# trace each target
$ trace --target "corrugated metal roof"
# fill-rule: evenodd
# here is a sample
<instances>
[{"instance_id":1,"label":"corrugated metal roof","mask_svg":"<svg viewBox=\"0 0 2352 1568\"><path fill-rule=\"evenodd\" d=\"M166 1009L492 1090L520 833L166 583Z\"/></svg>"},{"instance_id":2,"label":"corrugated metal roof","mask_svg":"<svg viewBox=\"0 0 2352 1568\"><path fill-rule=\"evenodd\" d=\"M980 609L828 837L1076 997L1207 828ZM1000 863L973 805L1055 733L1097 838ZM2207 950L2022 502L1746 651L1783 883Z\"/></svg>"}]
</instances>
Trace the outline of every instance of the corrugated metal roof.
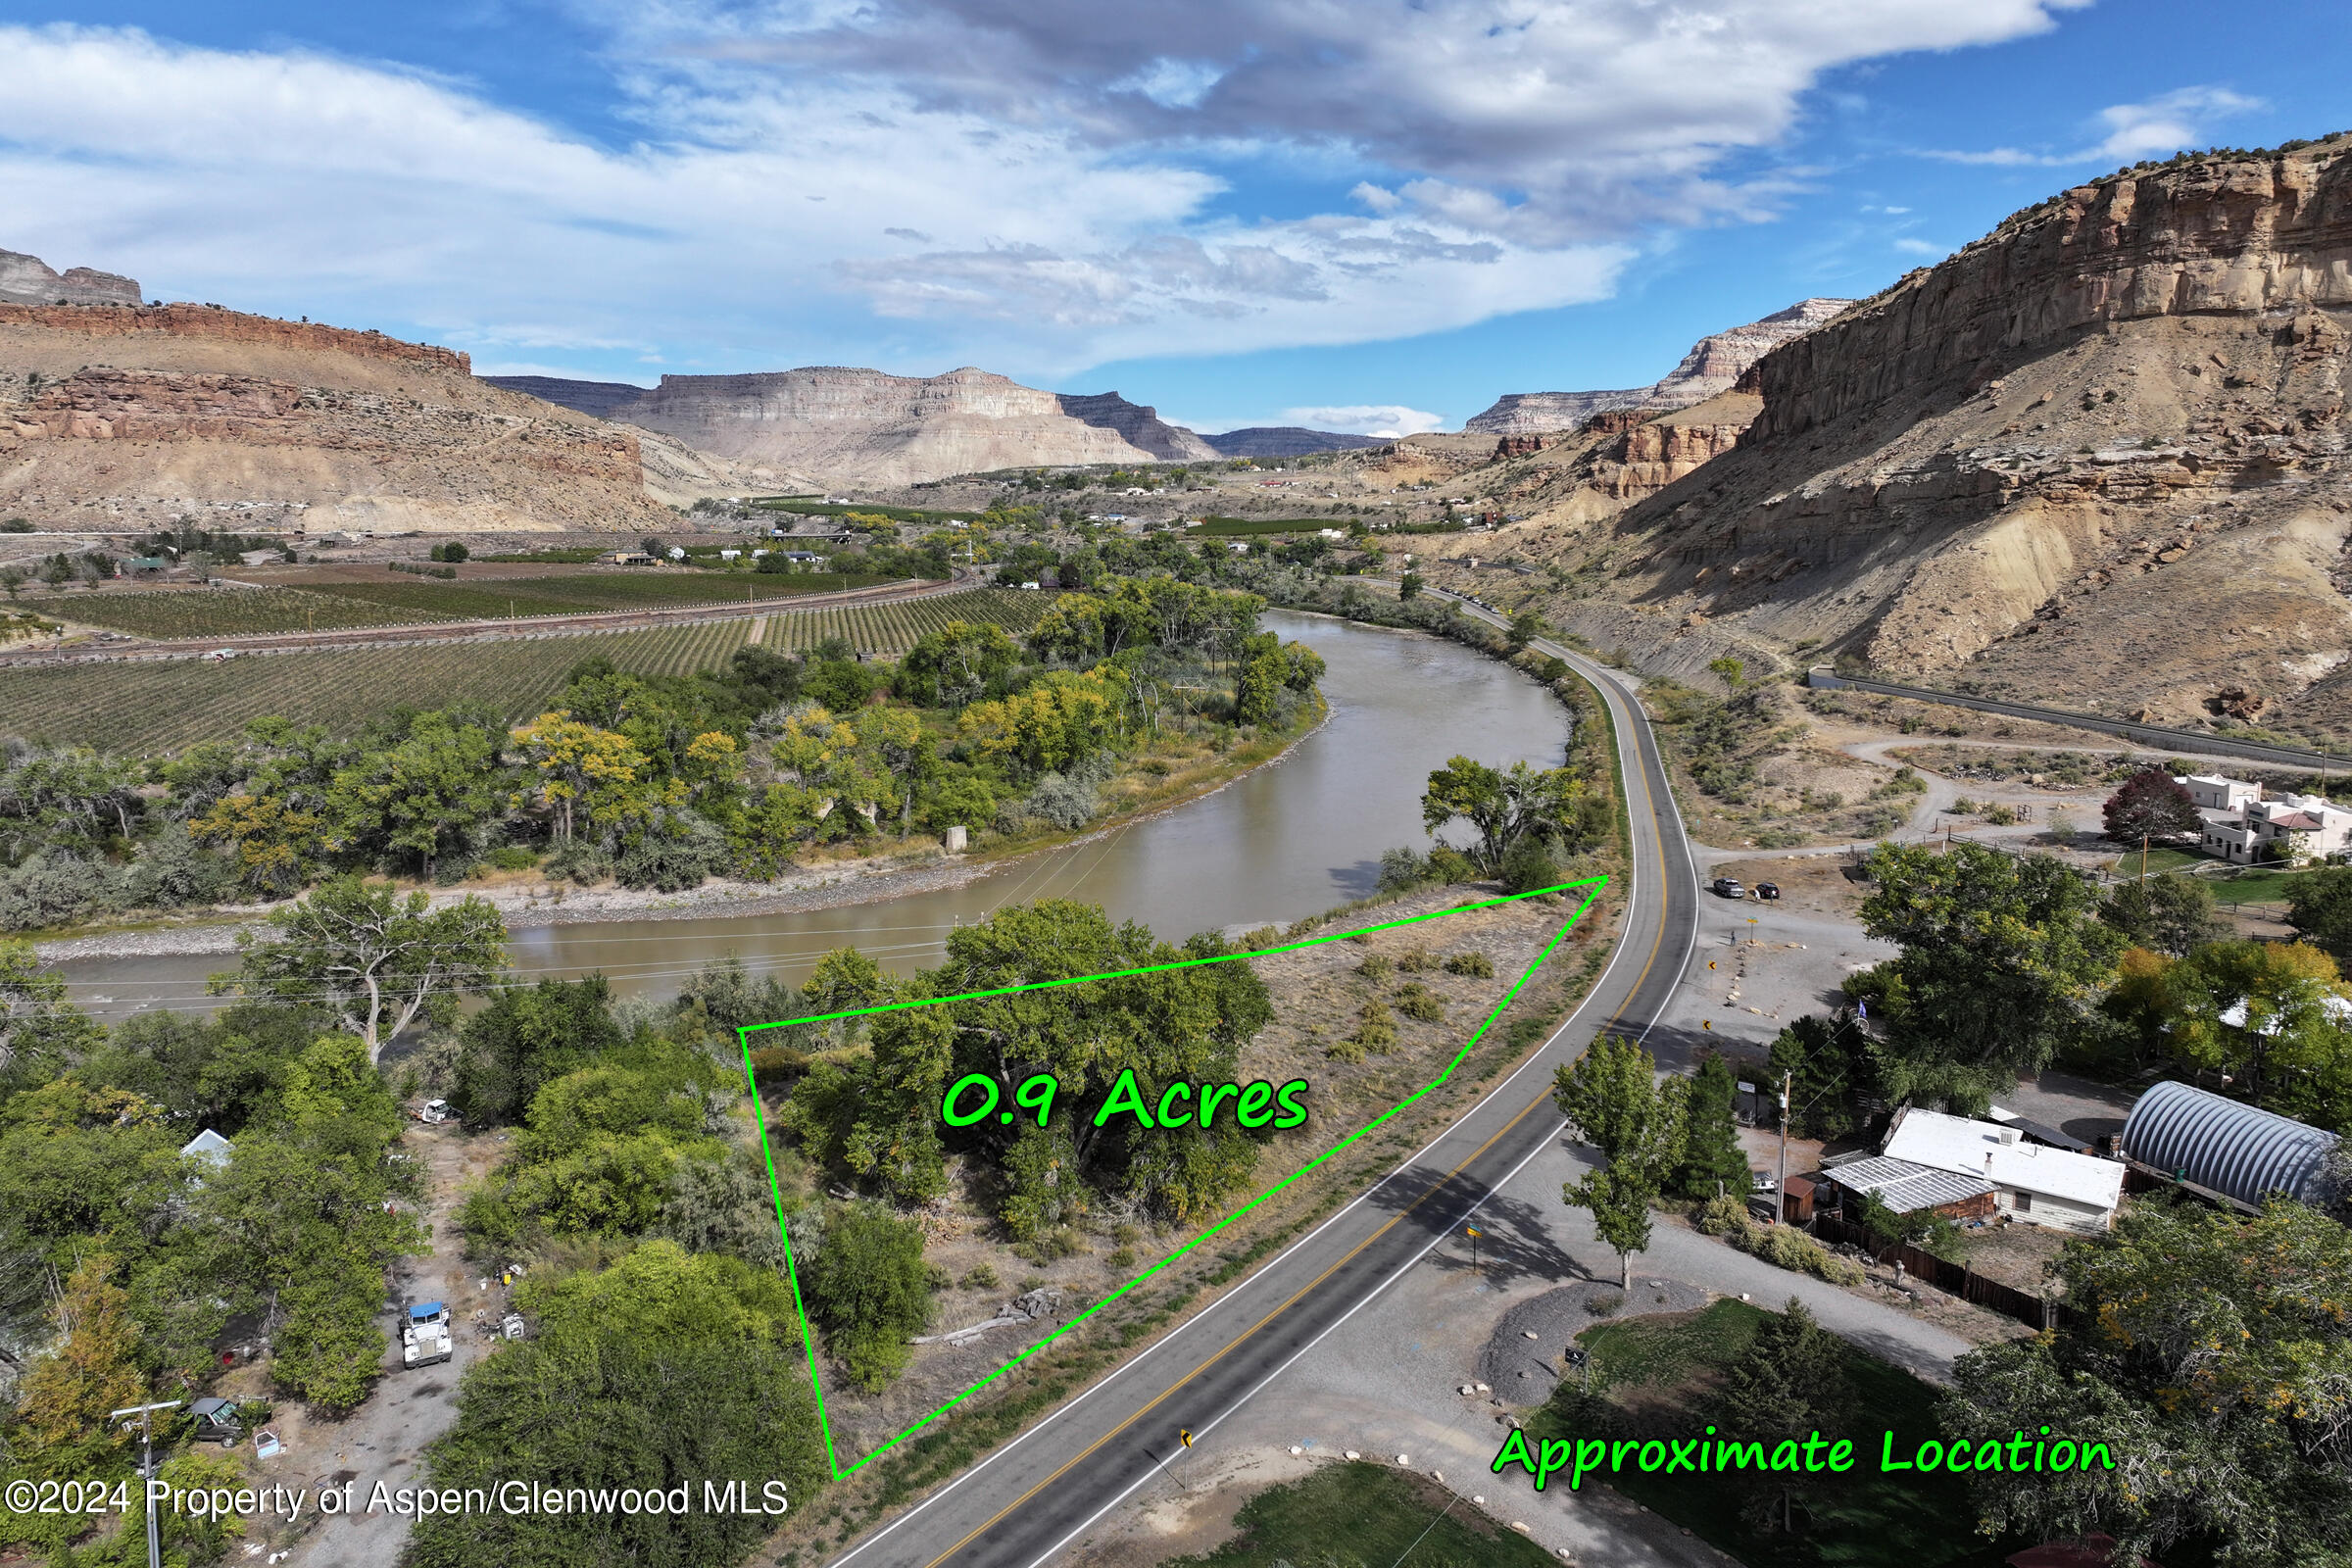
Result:
<instances>
[{"instance_id":1,"label":"corrugated metal roof","mask_svg":"<svg viewBox=\"0 0 2352 1568\"><path fill-rule=\"evenodd\" d=\"M1877 1194L1890 1210L1899 1213L1935 1207L1991 1194L1993 1187L1982 1178L1924 1166L1908 1160L1882 1155L1846 1164L1826 1172L1832 1182L1852 1192Z\"/></svg>"},{"instance_id":2,"label":"corrugated metal roof","mask_svg":"<svg viewBox=\"0 0 2352 1568\"><path fill-rule=\"evenodd\" d=\"M1995 1185L2110 1210L2120 1202L2125 1167L2119 1162L2024 1142L2018 1129L1913 1107L1901 1114L1886 1145L1886 1154L1935 1168L1980 1175Z\"/></svg>"},{"instance_id":3,"label":"corrugated metal roof","mask_svg":"<svg viewBox=\"0 0 2352 1568\"><path fill-rule=\"evenodd\" d=\"M2266 1195L2278 1191L2308 1203L2323 1199L2323 1166L2337 1135L2177 1082L2165 1081L2152 1086L2133 1106L2123 1134L2125 1152L2134 1159L2249 1203L2259 1203Z\"/></svg>"}]
</instances>

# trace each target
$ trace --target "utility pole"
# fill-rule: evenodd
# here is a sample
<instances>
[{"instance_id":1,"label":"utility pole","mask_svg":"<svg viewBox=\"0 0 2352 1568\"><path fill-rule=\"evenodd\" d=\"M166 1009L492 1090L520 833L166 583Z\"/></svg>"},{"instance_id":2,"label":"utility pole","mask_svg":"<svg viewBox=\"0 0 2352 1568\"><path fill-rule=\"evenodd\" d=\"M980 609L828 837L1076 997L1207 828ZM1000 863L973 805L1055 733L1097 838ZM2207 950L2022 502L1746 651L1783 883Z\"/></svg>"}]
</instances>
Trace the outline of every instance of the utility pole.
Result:
<instances>
[{"instance_id":1,"label":"utility pole","mask_svg":"<svg viewBox=\"0 0 2352 1568\"><path fill-rule=\"evenodd\" d=\"M177 1408L182 1401L174 1399L110 1411L110 1422L137 1416L140 1424L143 1446L141 1473L145 1497L147 1555L148 1568L161 1568L158 1523L153 1486L155 1463L152 1443L152 1413L158 1410Z\"/></svg>"},{"instance_id":2,"label":"utility pole","mask_svg":"<svg viewBox=\"0 0 2352 1568\"><path fill-rule=\"evenodd\" d=\"M2142 861L2140 873L2140 880L2143 884L2148 874L2149 835L2143 833L2142 854Z\"/></svg>"},{"instance_id":3,"label":"utility pole","mask_svg":"<svg viewBox=\"0 0 2352 1568\"><path fill-rule=\"evenodd\" d=\"M1775 1190L1773 1223L1778 1226L1785 1214L1785 1192L1792 1070L1784 1072L1784 1083L1780 1102L1780 1136L1779 1172Z\"/></svg>"}]
</instances>

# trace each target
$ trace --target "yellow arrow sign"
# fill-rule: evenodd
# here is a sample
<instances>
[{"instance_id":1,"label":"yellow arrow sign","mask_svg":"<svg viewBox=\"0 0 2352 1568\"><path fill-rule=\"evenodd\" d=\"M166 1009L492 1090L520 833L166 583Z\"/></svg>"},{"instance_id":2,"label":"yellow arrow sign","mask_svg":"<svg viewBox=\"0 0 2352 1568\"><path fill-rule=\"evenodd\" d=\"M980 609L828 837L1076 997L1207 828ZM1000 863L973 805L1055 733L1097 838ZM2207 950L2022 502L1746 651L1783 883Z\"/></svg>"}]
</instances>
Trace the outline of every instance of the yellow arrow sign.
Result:
<instances>
[{"instance_id":1,"label":"yellow arrow sign","mask_svg":"<svg viewBox=\"0 0 2352 1568\"><path fill-rule=\"evenodd\" d=\"M1188 1449L1193 1446L1194 1441L1193 1434L1187 1429L1180 1429L1179 1438L1181 1445Z\"/></svg>"}]
</instances>

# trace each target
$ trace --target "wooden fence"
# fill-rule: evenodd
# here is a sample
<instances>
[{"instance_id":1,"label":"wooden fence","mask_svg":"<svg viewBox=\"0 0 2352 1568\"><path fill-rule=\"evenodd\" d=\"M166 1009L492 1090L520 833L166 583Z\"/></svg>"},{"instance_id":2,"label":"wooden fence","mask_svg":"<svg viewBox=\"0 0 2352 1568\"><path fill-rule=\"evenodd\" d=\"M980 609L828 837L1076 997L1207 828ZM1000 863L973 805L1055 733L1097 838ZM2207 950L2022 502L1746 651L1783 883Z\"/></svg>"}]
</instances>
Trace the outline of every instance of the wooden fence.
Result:
<instances>
[{"instance_id":1,"label":"wooden fence","mask_svg":"<svg viewBox=\"0 0 2352 1568\"><path fill-rule=\"evenodd\" d=\"M1859 1246L1882 1263L1900 1262L1912 1278L2022 1322L2037 1330L2055 1327L2071 1313L2062 1305L1907 1245L1891 1245L1879 1242L1865 1228L1830 1214L1817 1214L1813 1232L1825 1243Z\"/></svg>"}]
</instances>

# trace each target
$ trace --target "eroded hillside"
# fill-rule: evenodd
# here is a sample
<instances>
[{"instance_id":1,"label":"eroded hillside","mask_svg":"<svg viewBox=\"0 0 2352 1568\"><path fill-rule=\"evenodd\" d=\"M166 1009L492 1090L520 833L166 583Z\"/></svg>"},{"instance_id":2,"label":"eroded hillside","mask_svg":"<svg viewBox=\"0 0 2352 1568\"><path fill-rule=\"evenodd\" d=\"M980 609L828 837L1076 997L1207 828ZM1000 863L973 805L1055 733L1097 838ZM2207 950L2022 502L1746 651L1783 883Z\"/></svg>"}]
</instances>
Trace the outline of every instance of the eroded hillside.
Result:
<instances>
[{"instance_id":1,"label":"eroded hillside","mask_svg":"<svg viewBox=\"0 0 2352 1568\"><path fill-rule=\"evenodd\" d=\"M2352 733L2352 616L2341 418L2347 331L2352 329L2352 136L2269 154L2182 158L2078 187L2012 218L1990 235L1762 358L1740 384L1758 400L1752 422L1709 462L1612 514L1591 485L1526 494L1522 524L1448 542L1451 569L1492 599L1531 593L1560 621L1659 670L1691 670L1725 651L1771 662L1853 655L1884 670L2176 723L2223 719ZM1504 456L1451 482L1508 494L1515 459ZM1545 567L1539 577L1494 575L1497 559Z\"/></svg>"},{"instance_id":2,"label":"eroded hillside","mask_svg":"<svg viewBox=\"0 0 2352 1568\"><path fill-rule=\"evenodd\" d=\"M230 507L249 524L373 529L633 529L670 515L650 494L638 434L472 378L465 354L366 333L184 304L158 307L0 305L0 508L49 528L102 530L161 522L174 514ZM673 490L690 485L693 463L666 455L658 466L681 470Z\"/></svg>"}]
</instances>

